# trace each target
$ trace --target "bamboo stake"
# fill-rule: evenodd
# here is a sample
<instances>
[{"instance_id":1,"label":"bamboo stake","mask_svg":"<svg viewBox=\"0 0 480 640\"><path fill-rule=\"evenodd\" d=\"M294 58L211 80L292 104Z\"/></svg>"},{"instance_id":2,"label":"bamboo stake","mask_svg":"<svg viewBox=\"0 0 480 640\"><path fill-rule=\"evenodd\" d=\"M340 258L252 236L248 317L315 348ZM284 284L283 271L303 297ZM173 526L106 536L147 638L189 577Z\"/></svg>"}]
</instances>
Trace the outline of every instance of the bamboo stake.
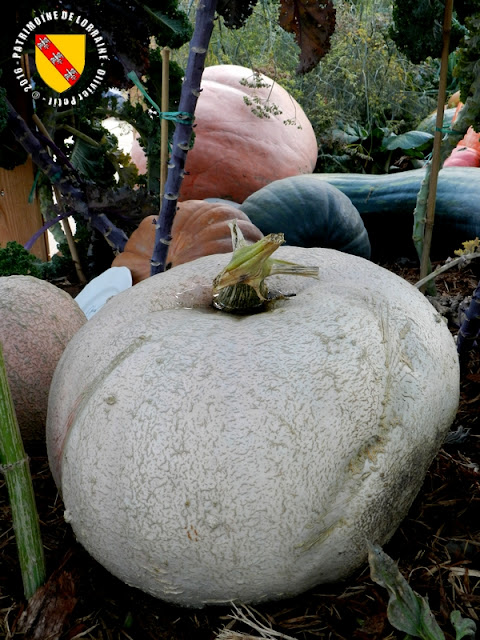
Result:
<instances>
[{"instance_id":1,"label":"bamboo stake","mask_svg":"<svg viewBox=\"0 0 480 640\"><path fill-rule=\"evenodd\" d=\"M433 148L431 173L430 178L424 240L420 269L420 278L424 278L429 273L430 251L432 240L434 221L437 185L441 159L441 145L443 133L442 133L444 113L444 106L446 98L446 90L450 36L452 19L453 5L453 0L446 0L445 6L443 30L443 43L441 59L439 89L438 94L436 124Z\"/></svg>"},{"instance_id":2,"label":"bamboo stake","mask_svg":"<svg viewBox=\"0 0 480 640\"><path fill-rule=\"evenodd\" d=\"M431 163L427 161L425 175L421 183L416 202L414 213L414 221L412 238L418 257L420 263L421 262L424 243L426 212L426 208L428 199L430 178L431 174Z\"/></svg>"},{"instance_id":3,"label":"bamboo stake","mask_svg":"<svg viewBox=\"0 0 480 640\"><path fill-rule=\"evenodd\" d=\"M75 269L80 284L84 285L87 283L87 279L83 272L70 224L67 217L61 221ZM43 135L50 140L52 139L48 131L38 116L35 113L32 118L38 128ZM62 204L62 196L57 185L53 185L56 200L62 212L64 212Z\"/></svg>"},{"instance_id":4,"label":"bamboo stake","mask_svg":"<svg viewBox=\"0 0 480 640\"><path fill-rule=\"evenodd\" d=\"M5 367L2 346L0 341L0 469L4 474L10 500L13 524L15 533L25 596L28 600L45 581L45 565L43 549L28 458L25 452L19 429Z\"/></svg>"},{"instance_id":5,"label":"bamboo stake","mask_svg":"<svg viewBox=\"0 0 480 640\"><path fill-rule=\"evenodd\" d=\"M160 161L160 199L163 199L165 185L167 177L168 166L168 120L161 118L161 138ZM161 104L161 108L162 112L168 112L169 108L169 66L170 50L168 47L164 47L161 52L162 60L162 81Z\"/></svg>"}]
</instances>

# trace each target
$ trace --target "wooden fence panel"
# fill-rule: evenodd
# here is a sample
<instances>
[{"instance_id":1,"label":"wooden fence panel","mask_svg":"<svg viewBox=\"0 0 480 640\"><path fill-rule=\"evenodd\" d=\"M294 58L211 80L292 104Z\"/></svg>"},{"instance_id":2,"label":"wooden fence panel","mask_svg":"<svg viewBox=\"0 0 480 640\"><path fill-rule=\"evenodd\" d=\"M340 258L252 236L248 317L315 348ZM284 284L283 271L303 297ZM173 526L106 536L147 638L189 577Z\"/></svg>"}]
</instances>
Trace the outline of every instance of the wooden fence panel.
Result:
<instances>
[{"instance_id":1,"label":"wooden fence panel","mask_svg":"<svg viewBox=\"0 0 480 640\"><path fill-rule=\"evenodd\" d=\"M43 224L42 218L37 197L29 204L29 197L34 179L34 170L30 157L25 164L17 167L13 170L7 170L0 168L0 246L4 248L8 241L16 241L21 244L26 243ZM43 261L48 260L48 248L47 237L44 233L35 243L31 252Z\"/></svg>"}]
</instances>

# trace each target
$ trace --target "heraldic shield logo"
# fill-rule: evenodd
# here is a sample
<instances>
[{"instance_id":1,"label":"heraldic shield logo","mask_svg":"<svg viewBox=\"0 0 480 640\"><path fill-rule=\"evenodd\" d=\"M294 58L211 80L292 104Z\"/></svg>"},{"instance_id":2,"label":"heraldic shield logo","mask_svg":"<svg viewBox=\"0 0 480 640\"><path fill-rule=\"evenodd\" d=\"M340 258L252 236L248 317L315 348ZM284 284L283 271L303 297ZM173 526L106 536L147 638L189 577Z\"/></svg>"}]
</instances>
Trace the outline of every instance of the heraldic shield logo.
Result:
<instances>
[{"instance_id":1,"label":"heraldic shield logo","mask_svg":"<svg viewBox=\"0 0 480 640\"><path fill-rule=\"evenodd\" d=\"M79 79L85 67L86 47L86 35L72 34L65 35L61 34L35 34L35 60L37 71L44 82L56 92L61 93L71 88Z\"/></svg>"}]
</instances>

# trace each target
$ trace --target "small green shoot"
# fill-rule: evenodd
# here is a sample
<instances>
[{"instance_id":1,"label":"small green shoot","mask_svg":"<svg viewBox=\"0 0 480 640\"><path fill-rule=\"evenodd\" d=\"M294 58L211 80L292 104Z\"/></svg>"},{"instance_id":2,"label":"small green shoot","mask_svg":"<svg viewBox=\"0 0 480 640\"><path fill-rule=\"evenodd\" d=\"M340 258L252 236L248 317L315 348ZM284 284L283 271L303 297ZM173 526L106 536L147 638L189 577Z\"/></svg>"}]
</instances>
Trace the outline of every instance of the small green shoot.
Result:
<instances>
[{"instance_id":1,"label":"small green shoot","mask_svg":"<svg viewBox=\"0 0 480 640\"><path fill-rule=\"evenodd\" d=\"M460 640L463 638L475 638L476 630L476 624L473 620L466 618L462 617L459 611L455 610L450 614L450 620L456 632L455 640Z\"/></svg>"}]
</instances>

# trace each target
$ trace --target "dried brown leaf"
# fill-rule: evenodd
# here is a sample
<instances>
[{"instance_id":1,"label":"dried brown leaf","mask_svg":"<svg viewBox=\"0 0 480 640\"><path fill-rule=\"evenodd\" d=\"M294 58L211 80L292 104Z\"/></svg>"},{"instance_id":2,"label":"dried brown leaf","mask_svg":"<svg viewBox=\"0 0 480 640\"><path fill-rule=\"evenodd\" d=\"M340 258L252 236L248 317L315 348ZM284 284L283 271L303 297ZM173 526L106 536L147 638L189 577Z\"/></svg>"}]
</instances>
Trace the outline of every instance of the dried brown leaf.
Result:
<instances>
[{"instance_id":1,"label":"dried brown leaf","mask_svg":"<svg viewBox=\"0 0 480 640\"><path fill-rule=\"evenodd\" d=\"M280 26L285 30L294 34L301 51L300 56L300 61L297 71L301 73L306 73L314 68L320 60L330 49L330 38L335 29L335 18L336 12L332 0L321 1L311 0L281 0L281 4L279 20Z\"/></svg>"},{"instance_id":2,"label":"dried brown leaf","mask_svg":"<svg viewBox=\"0 0 480 640\"><path fill-rule=\"evenodd\" d=\"M76 580L73 572L65 569L65 566L69 561L72 554L68 553L62 564L53 573L44 585L40 587L30 599L20 618L17 631L23 633L24 640L59 640L63 634L78 600L76 593Z\"/></svg>"}]
</instances>

